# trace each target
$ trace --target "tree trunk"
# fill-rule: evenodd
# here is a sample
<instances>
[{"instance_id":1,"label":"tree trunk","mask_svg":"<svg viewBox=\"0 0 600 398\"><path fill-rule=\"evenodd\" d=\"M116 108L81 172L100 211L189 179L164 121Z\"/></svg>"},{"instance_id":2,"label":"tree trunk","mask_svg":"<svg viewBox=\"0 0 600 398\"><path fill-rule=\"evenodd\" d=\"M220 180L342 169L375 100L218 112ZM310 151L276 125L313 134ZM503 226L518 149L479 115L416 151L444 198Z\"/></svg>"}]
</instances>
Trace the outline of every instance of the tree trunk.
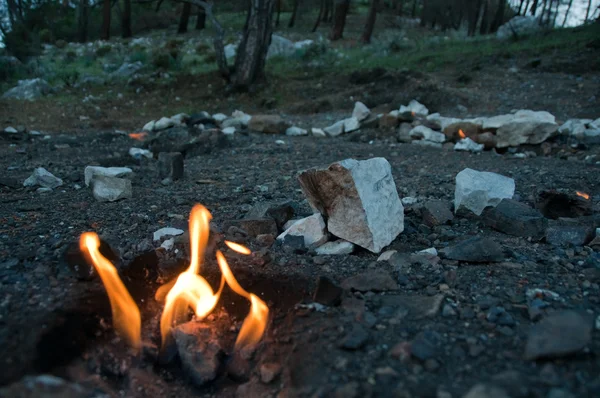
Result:
<instances>
[{"instance_id":1,"label":"tree trunk","mask_svg":"<svg viewBox=\"0 0 600 398\"><path fill-rule=\"evenodd\" d=\"M591 7L592 3L592 0L588 0L588 5L586 11L584 22L587 22L589 18L590 14Z\"/></svg>"},{"instance_id":2,"label":"tree trunk","mask_svg":"<svg viewBox=\"0 0 600 398\"><path fill-rule=\"evenodd\" d=\"M292 15L291 16L288 25L288 27L293 27L295 24L298 9L300 0L294 0Z\"/></svg>"},{"instance_id":3,"label":"tree trunk","mask_svg":"<svg viewBox=\"0 0 600 398\"><path fill-rule=\"evenodd\" d=\"M248 20L248 25L244 32L242 40L238 48L235 65L235 74L233 77L233 83L235 89L242 90L248 90L251 85L264 79L265 75L265 68L267 52L271 42L273 9L275 0L251 0L251 5Z\"/></svg>"},{"instance_id":4,"label":"tree trunk","mask_svg":"<svg viewBox=\"0 0 600 398\"><path fill-rule=\"evenodd\" d=\"M475 7L468 7L467 11L468 25L468 36L474 36L476 31L477 25L479 19L482 2L482 0L477 0Z\"/></svg>"},{"instance_id":5,"label":"tree trunk","mask_svg":"<svg viewBox=\"0 0 600 398\"><path fill-rule=\"evenodd\" d=\"M364 31L362 37L362 42L366 44L370 43L371 38L374 28L376 20L377 11L379 0L371 0L371 4L369 10L366 22Z\"/></svg>"},{"instance_id":6,"label":"tree trunk","mask_svg":"<svg viewBox=\"0 0 600 398\"><path fill-rule=\"evenodd\" d=\"M184 3L181 14L177 33L180 34L186 33L188 25L191 12L191 6L193 6L189 3Z\"/></svg>"},{"instance_id":7,"label":"tree trunk","mask_svg":"<svg viewBox=\"0 0 600 398\"><path fill-rule=\"evenodd\" d=\"M535 16L537 9L538 4L538 0L533 0L532 6L530 11L532 16Z\"/></svg>"},{"instance_id":8,"label":"tree trunk","mask_svg":"<svg viewBox=\"0 0 600 398\"><path fill-rule=\"evenodd\" d=\"M414 0L413 3L411 13L411 18L415 18L416 16L417 4L417 0Z\"/></svg>"},{"instance_id":9,"label":"tree trunk","mask_svg":"<svg viewBox=\"0 0 600 398\"><path fill-rule=\"evenodd\" d=\"M325 9L323 17L323 22L330 22L332 21L333 13L333 1L335 0L325 0Z\"/></svg>"},{"instance_id":10,"label":"tree trunk","mask_svg":"<svg viewBox=\"0 0 600 398\"><path fill-rule=\"evenodd\" d=\"M312 30L310 31L315 33L318 28L324 12L326 0L321 0L320 2L320 6L319 13L316 20Z\"/></svg>"},{"instance_id":11,"label":"tree trunk","mask_svg":"<svg viewBox=\"0 0 600 398\"><path fill-rule=\"evenodd\" d=\"M334 41L342 38L345 25L346 18L349 8L350 0L335 0L334 5L334 19L332 29L330 35L330 40Z\"/></svg>"},{"instance_id":12,"label":"tree trunk","mask_svg":"<svg viewBox=\"0 0 600 398\"><path fill-rule=\"evenodd\" d=\"M423 3L421 13L420 25L421 27L425 27L427 22L427 14L428 10L429 0L423 0Z\"/></svg>"},{"instance_id":13,"label":"tree trunk","mask_svg":"<svg viewBox=\"0 0 600 398\"><path fill-rule=\"evenodd\" d=\"M132 37L131 16L131 0L124 0L124 8L122 16L122 36L123 38L127 38Z\"/></svg>"},{"instance_id":14,"label":"tree trunk","mask_svg":"<svg viewBox=\"0 0 600 398\"><path fill-rule=\"evenodd\" d=\"M104 40L109 40L110 38L111 13L111 0L103 0L103 17L102 30L101 39Z\"/></svg>"},{"instance_id":15,"label":"tree trunk","mask_svg":"<svg viewBox=\"0 0 600 398\"><path fill-rule=\"evenodd\" d=\"M197 30L201 30L205 29L206 23L206 13L203 7L198 7L197 19L195 29Z\"/></svg>"},{"instance_id":16,"label":"tree trunk","mask_svg":"<svg viewBox=\"0 0 600 398\"><path fill-rule=\"evenodd\" d=\"M282 4L283 0L276 0L276 13L277 13L275 25L277 27L279 27L280 21L281 12L282 8Z\"/></svg>"},{"instance_id":17,"label":"tree trunk","mask_svg":"<svg viewBox=\"0 0 600 398\"><path fill-rule=\"evenodd\" d=\"M521 15L521 11L524 4L525 0L520 0L519 6L517 11L517 15Z\"/></svg>"},{"instance_id":18,"label":"tree trunk","mask_svg":"<svg viewBox=\"0 0 600 398\"><path fill-rule=\"evenodd\" d=\"M504 21L504 17L506 2L506 0L500 0L496 12L495 16L490 29L489 32L492 33L496 32L501 25L502 25Z\"/></svg>"},{"instance_id":19,"label":"tree trunk","mask_svg":"<svg viewBox=\"0 0 600 398\"><path fill-rule=\"evenodd\" d=\"M88 20L89 14L88 9L89 7L88 0L80 0L79 4L78 15L78 31L79 41L83 43L87 41Z\"/></svg>"},{"instance_id":20,"label":"tree trunk","mask_svg":"<svg viewBox=\"0 0 600 398\"><path fill-rule=\"evenodd\" d=\"M529 8L530 0L526 0L526 2L525 6L523 10L523 14L521 15L525 16L526 15Z\"/></svg>"},{"instance_id":21,"label":"tree trunk","mask_svg":"<svg viewBox=\"0 0 600 398\"><path fill-rule=\"evenodd\" d=\"M564 27L566 23L568 16L569 13L572 5L573 0L570 0L568 4L567 10L566 10L564 18L562 23L562 27Z\"/></svg>"},{"instance_id":22,"label":"tree trunk","mask_svg":"<svg viewBox=\"0 0 600 398\"><path fill-rule=\"evenodd\" d=\"M396 12L398 16L402 16L403 14L403 1L401 0L397 0L397 1L395 5Z\"/></svg>"},{"instance_id":23,"label":"tree trunk","mask_svg":"<svg viewBox=\"0 0 600 398\"><path fill-rule=\"evenodd\" d=\"M490 8L490 0L483 0L483 12L481 18L481 22L480 29L479 31L480 35L484 35L488 33L490 23L489 23L491 11Z\"/></svg>"}]
</instances>

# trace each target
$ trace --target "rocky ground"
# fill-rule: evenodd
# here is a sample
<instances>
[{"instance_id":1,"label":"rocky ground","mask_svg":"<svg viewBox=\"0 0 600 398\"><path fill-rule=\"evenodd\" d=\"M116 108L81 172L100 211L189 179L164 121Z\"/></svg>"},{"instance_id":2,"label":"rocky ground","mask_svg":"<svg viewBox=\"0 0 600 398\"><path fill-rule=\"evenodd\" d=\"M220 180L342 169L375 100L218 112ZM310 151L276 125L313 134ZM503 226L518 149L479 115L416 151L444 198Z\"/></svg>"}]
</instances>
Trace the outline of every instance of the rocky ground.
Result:
<instances>
[{"instance_id":1,"label":"rocky ground","mask_svg":"<svg viewBox=\"0 0 600 398\"><path fill-rule=\"evenodd\" d=\"M231 137L204 131L194 145L180 150L185 154L183 178L171 182L160 160L129 156L130 147L145 147L157 152L163 142L139 141L119 132L85 132L15 133L0 141L1 190L0 277L3 295L0 315L4 370L1 380L3 396L24 396L26 391L50 391L57 396L260 396L537 397L597 396L600 392L598 352L600 348L600 258L592 236L598 224L598 146L574 146L562 137L552 138L546 147L530 146L526 157L492 151L472 153L397 142L397 130L366 127L356 132L332 138L278 136L240 131ZM186 230L189 211L196 202L206 205L213 215L213 235L204 272L211 284L219 280L213 253L225 238L247 244L255 253L249 258L224 250L242 286L263 298L272 311L267 333L253 355L241 357L232 351L232 343L248 308L245 300L227 292L216 312L204 322L214 328L210 340L227 354L214 364L214 379L200 387L194 374L177 359L165 364L158 361L156 353L160 340L158 322L162 305L154 300L155 289L184 270L189 245L185 233L164 246L165 237L154 242L153 233L166 226ZM383 251L387 257L356 247L352 254L323 255L289 242L273 243L272 225L241 221L254 206L270 202L289 202L295 219L312 214L297 178L300 171L349 158L360 160L381 156L389 161L397 190L405 205L404 231ZM451 214L457 174L466 168L492 172L515 179L515 199L556 219L555 210L572 220L549 221L553 234L538 224L532 238L505 234L507 222L531 226L513 209L508 222L465 211ZM85 231L96 231L106 243L105 253L113 260L142 313L144 352L140 357L130 355L111 327L110 308L100 281L88 273L78 254L78 236ZM85 184L84 169L89 165L131 168L131 196L114 202L99 201ZM54 190L22 186L35 168L41 166L63 181ZM551 208L543 192L558 189L568 199ZM315 119L296 116L295 124L311 126ZM52 374L63 379L44 377L20 379L26 375ZM434 247L440 255L413 253ZM591 195L588 200L575 196L576 190Z\"/></svg>"}]
</instances>

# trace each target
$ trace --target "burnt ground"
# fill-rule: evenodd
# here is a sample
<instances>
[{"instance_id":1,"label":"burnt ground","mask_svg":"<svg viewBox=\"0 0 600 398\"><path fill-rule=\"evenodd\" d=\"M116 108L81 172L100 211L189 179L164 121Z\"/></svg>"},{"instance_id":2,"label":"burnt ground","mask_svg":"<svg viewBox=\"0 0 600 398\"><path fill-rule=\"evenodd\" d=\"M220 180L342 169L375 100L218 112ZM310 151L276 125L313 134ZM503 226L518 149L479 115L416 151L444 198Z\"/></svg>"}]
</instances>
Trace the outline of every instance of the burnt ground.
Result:
<instances>
[{"instance_id":1,"label":"burnt ground","mask_svg":"<svg viewBox=\"0 0 600 398\"><path fill-rule=\"evenodd\" d=\"M547 301L546 313L571 308L595 319L600 313L598 247L555 245L502 234L484 225L478 217L462 213L446 226L424 227L420 206L427 199L453 200L455 175L466 167L495 172L514 178L519 199L533 206L538 193L547 189L588 192L596 209L600 195L599 165L584 159L599 152L597 147L574 149L559 141L548 156L535 146L538 157L524 159L488 152L477 155L396 143L394 133L370 129L338 139L238 134L228 147L185 160L185 179L163 186L154 160L136 161L127 154L128 148L141 144L113 130L135 131L149 120L185 111L229 112L240 108L248 113L281 112L303 127L322 126L349 114L356 99L383 111L415 98L446 116L491 115L521 108L551 111L560 121L573 117L597 117L599 82L596 66L582 63L589 53L571 59L556 53L534 68L528 56L491 58L484 64L453 64L434 74L388 70L320 76L316 74L272 78L271 85L251 94L227 96L216 76L184 77L164 86L144 86L141 92L119 86L90 88L32 102L0 102L3 123L48 133L18 142L0 141L0 165L6 185L0 185L0 326L3 370L0 385L11 383L28 374L51 373L84 386L87 396L102 392L115 396L345 396L460 397L478 383L496 386L512 397L598 396L600 335L596 329L584 349L560 358L529 360L523 357L529 330L535 325L525 295L527 289L542 288L558 293L558 299ZM249 258L225 252L243 287L265 298L272 312L267 334L248 363L249 370L237 372L225 367L216 381L201 389L191 386L177 361L159 366L154 352L159 341L158 322L162 305L153 300L155 290L182 270L187 259L185 238L176 242L177 253L160 250L151 233L167 225L187 230L186 219L194 203L205 204L213 215L215 246L227 237L224 222L243 217L253 204L274 200L294 200L297 204L297 216L311 214L295 177L300 170L348 158L365 159L381 155L391 163L399 195L418 197L419 203L405 207L405 230L388 248L405 254L435 246L437 250L475 235L490 237L504 247L504 262L472 264L448 260L376 262L378 256L363 250L344 256L318 256L275 245L266 249L251 237L245 242L256 252ZM140 358L129 355L111 328L110 308L99 279L80 280L65 257L83 231L95 231L112 247L121 275L142 311L143 338L148 347ZM319 276L327 276L339 284L348 277L386 270L399 285L392 291L344 292L341 304L318 311L309 305ZM97 203L82 180L86 165L127 166L134 170L133 198L113 203ZM228 292L208 323L215 328L228 354L248 305ZM64 180L65 185L46 194L20 186L36 167L43 167ZM219 276L211 253L204 268L208 279L216 284ZM574 340L557 330L554 340ZM91 93L99 99L84 103L82 99ZM264 374L279 369L270 383ZM285 145L274 144L281 137Z\"/></svg>"}]
</instances>

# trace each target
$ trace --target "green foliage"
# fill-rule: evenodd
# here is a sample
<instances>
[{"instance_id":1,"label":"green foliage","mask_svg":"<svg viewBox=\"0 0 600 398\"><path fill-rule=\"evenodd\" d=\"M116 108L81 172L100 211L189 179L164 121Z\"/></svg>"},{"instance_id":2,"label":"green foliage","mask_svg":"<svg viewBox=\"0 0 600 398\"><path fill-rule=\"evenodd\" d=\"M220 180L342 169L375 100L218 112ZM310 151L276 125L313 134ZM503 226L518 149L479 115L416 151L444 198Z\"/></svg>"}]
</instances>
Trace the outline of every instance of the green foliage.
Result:
<instances>
[{"instance_id":1,"label":"green foliage","mask_svg":"<svg viewBox=\"0 0 600 398\"><path fill-rule=\"evenodd\" d=\"M160 50L153 53L152 58L152 64L155 68L159 69L168 70L176 70L181 69L181 61L172 55L173 50L170 51Z\"/></svg>"},{"instance_id":2,"label":"green foliage","mask_svg":"<svg viewBox=\"0 0 600 398\"><path fill-rule=\"evenodd\" d=\"M329 48L327 43L323 41L316 41L300 50L300 58L305 61L316 59L323 56L328 52Z\"/></svg>"},{"instance_id":3,"label":"green foliage","mask_svg":"<svg viewBox=\"0 0 600 398\"><path fill-rule=\"evenodd\" d=\"M110 53L112 51L112 47L108 45L103 45L96 50L95 54L99 57L103 57Z\"/></svg>"},{"instance_id":4,"label":"green foliage","mask_svg":"<svg viewBox=\"0 0 600 398\"><path fill-rule=\"evenodd\" d=\"M80 76L80 72L75 68L64 68L59 70L56 74L55 78L61 81L68 87L73 87L78 80Z\"/></svg>"},{"instance_id":5,"label":"green foliage","mask_svg":"<svg viewBox=\"0 0 600 398\"><path fill-rule=\"evenodd\" d=\"M139 61L143 64L147 64L148 62L149 56L146 50L138 50L138 51L134 51L129 57L129 62L134 63Z\"/></svg>"}]
</instances>

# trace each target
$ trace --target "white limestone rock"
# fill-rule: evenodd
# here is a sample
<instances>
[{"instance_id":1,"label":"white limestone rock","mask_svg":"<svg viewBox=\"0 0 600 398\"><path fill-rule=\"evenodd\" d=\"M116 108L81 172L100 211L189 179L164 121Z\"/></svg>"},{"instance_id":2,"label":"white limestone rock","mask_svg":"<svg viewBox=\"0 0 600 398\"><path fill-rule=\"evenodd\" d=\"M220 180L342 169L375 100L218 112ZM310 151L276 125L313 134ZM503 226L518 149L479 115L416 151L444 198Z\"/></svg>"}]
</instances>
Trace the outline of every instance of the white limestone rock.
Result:
<instances>
[{"instance_id":1,"label":"white limestone rock","mask_svg":"<svg viewBox=\"0 0 600 398\"><path fill-rule=\"evenodd\" d=\"M299 127L295 126L294 126L287 128L285 134L288 136L304 136L308 135L308 131Z\"/></svg>"},{"instance_id":2,"label":"white limestone rock","mask_svg":"<svg viewBox=\"0 0 600 398\"><path fill-rule=\"evenodd\" d=\"M410 137L416 140L427 141L433 143L440 144L440 145L446 141L446 136L442 133L433 130L423 125L420 125L413 128L409 133Z\"/></svg>"},{"instance_id":3,"label":"white limestone rock","mask_svg":"<svg viewBox=\"0 0 600 398\"><path fill-rule=\"evenodd\" d=\"M467 168L457 174L456 179L455 197L454 204L456 213L462 207L466 208L479 216L487 206L491 206L496 207L502 199L512 199L515 189L515 184L514 179L491 172L482 172Z\"/></svg>"},{"instance_id":4,"label":"white limestone rock","mask_svg":"<svg viewBox=\"0 0 600 398\"><path fill-rule=\"evenodd\" d=\"M426 119L433 122L438 123L441 127L442 131L452 124L461 122L462 120L458 118L448 117L441 116L439 113L435 113L428 115Z\"/></svg>"},{"instance_id":5,"label":"white limestone rock","mask_svg":"<svg viewBox=\"0 0 600 398\"><path fill-rule=\"evenodd\" d=\"M327 217L329 233L377 253L384 247L390 244L404 229L404 210L396 189L389 162L383 158L373 158L361 161L349 159L334 163L325 169L312 169L302 172L299 177L301 187L312 208Z\"/></svg>"},{"instance_id":6,"label":"white limestone rock","mask_svg":"<svg viewBox=\"0 0 600 398\"><path fill-rule=\"evenodd\" d=\"M154 129L152 130L157 131L164 130L168 128L172 127L175 125L175 121L170 118L164 117L162 117L162 118L155 122Z\"/></svg>"},{"instance_id":7,"label":"white limestone rock","mask_svg":"<svg viewBox=\"0 0 600 398\"><path fill-rule=\"evenodd\" d=\"M155 125L157 123L153 120L147 123L143 126L142 130L150 132L154 131Z\"/></svg>"},{"instance_id":8,"label":"white limestone rock","mask_svg":"<svg viewBox=\"0 0 600 398\"><path fill-rule=\"evenodd\" d=\"M92 180L95 176L118 177L116 178L125 177L129 177L133 174L133 170L129 168L125 167L109 167L91 166L87 166L84 171L84 179L86 186L89 186Z\"/></svg>"},{"instance_id":9,"label":"white limestone rock","mask_svg":"<svg viewBox=\"0 0 600 398\"><path fill-rule=\"evenodd\" d=\"M354 249L354 244L341 239L336 241L328 242L319 247L315 250L316 254L321 255L344 255L351 254Z\"/></svg>"},{"instance_id":10,"label":"white limestone rock","mask_svg":"<svg viewBox=\"0 0 600 398\"><path fill-rule=\"evenodd\" d=\"M286 235L297 236L303 236L305 247L310 248L316 248L327 242L327 232L325 223L321 214L317 213L305 218L295 221L290 227L277 237L277 240L283 241Z\"/></svg>"},{"instance_id":11,"label":"white limestone rock","mask_svg":"<svg viewBox=\"0 0 600 398\"><path fill-rule=\"evenodd\" d=\"M93 195L96 200L100 202L113 202L122 199L132 198L132 184L130 180L126 179L96 175L91 181Z\"/></svg>"},{"instance_id":12,"label":"white limestone rock","mask_svg":"<svg viewBox=\"0 0 600 398\"><path fill-rule=\"evenodd\" d=\"M586 126L593 122L591 119L569 119L563 124L559 127L558 132L560 135L573 136L577 138L582 137L585 132L587 128Z\"/></svg>"},{"instance_id":13,"label":"white limestone rock","mask_svg":"<svg viewBox=\"0 0 600 398\"><path fill-rule=\"evenodd\" d=\"M226 127L222 129L222 132L224 135L231 136L235 135L236 129L236 128L232 126L230 127Z\"/></svg>"},{"instance_id":14,"label":"white limestone rock","mask_svg":"<svg viewBox=\"0 0 600 398\"><path fill-rule=\"evenodd\" d=\"M243 112L243 111L236 110L232 113L232 117L239 120L244 127L247 127L252 116Z\"/></svg>"},{"instance_id":15,"label":"white limestone rock","mask_svg":"<svg viewBox=\"0 0 600 398\"><path fill-rule=\"evenodd\" d=\"M180 113L180 114L175 115L170 118L176 126L185 126L190 117L189 115L184 113Z\"/></svg>"},{"instance_id":16,"label":"white limestone rock","mask_svg":"<svg viewBox=\"0 0 600 398\"><path fill-rule=\"evenodd\" d=\"M153 233L153 239L154 241L158 241L162 239L163 237L168 236L178 236L183 234L184 232L183 230L176 228L169 227L165 227L158 230Z\"/></svg>"},{"instance_id":17,"label":"white limestone rock","mask_svg":"<svg viewBox=\"0 0 600 398\"><path fill-rule=\"evenodd\" d=\"M414 115L415 116L426 117L429 113L429 112L428 108L424 105L413 99L409 102L408 106L406 106L402 105L399 110L399 114L410 113Z\"/></svg>"},{"instance_id":18,"label":"white limestone rock","mask_svg":"<svg viewBox=\"0 0 600 398\"><path fill-rule=\"evenodd\" d=\"M359 101L358 100L355 104L352 115L355 118L360 122L366 119L370 116L371 113L369 109L366 105Z\"/></svg>"},{"instance_id":19,"label":"white limestone rock","mask_svg":"<svg viewBox=\"0 0 600 398\"><path fill-rule=\"evenodd\" d=\"M152 159L153 158L153 154L150 150L139 148L133 147L129 149L129 155L131 156L135 159L140 159L144 157L148 159Z\"/></svg>"},{"instance_id":20,"label":"white limestone rock","mask_svg":"<svg viewBox=\"0 0 600 398\"><path fill-rule=\"evenodd\" d=\"M323 129L328 136L334 137L338 136L344 133L344 130L345 120L342 120L337 122L330 126Z\"/></svg>"},{"instance_id":21,"label":"white limestone rock","mask_svg":"<svg viewBox=\"0 0 600 398\"><path fill-rule=\"evenodd\" d=\"M479 144L475 142L468 137L467 137L463 139L462 139L455 144L454 149L456 151L482 152L484 148L484 144Z\"/></svg>"},{"instance_id":22,"label":"white limestone rock","mask_svg":"<svg viewBox=\"0 0 600 398\"><path fill-rule=\"evenodd\" d=\"M312 136L321 138L325 138L327 135L323 129L319 128L312 128L311 130Z\"/></svg>"},{"instance_id":23,"label":"white limestone rock","mask_svg":"<svg viewBox=\"0 0 600 398\"><path fill-rule=\"evenodd\" d=\"M558 129L555 117L548 112L543 111L520 110L512 114L500 115L484 119L482 126L484 130L496 130L496 136L497 142L496 147L501 148L512 146L518 146L522 144L540 144L557 133Z\"/></svg>"},{"instance_id":24,"label":"white limestone rock","mask_svg":"<svg viewBox=\"0 0 600 398\"><path fill-rule=\"evenodd\" d=\"M35 186L39 186L45 188L53 189L59 186L63 186L63 180L55 176L44 168L40 167L35 169L31 175L23 182L23 186L28 187Z\"/></svg>"},{"instance_id":25,"label":"white limestone rock","mask_svg":"<svg viewBox=\"0 0 600 398\"><path fill-rule=\"evenodd\" d=\"M212 117L217 123L221 123L228 118L228 116L222 113L219 113L212 115Z\"/></svg>"},{"instance_id":26,"label":"white limestone rock","mask_svg":"<svg viewBox=\"0 0 600 398\"><path fill-rule=\"evenodd\" d=\"M343 120L344 126L344 133L352 132L357 130L360 129L360 124L359 120L355 117L351 117Z\"/></svg>"}]
</instances>

